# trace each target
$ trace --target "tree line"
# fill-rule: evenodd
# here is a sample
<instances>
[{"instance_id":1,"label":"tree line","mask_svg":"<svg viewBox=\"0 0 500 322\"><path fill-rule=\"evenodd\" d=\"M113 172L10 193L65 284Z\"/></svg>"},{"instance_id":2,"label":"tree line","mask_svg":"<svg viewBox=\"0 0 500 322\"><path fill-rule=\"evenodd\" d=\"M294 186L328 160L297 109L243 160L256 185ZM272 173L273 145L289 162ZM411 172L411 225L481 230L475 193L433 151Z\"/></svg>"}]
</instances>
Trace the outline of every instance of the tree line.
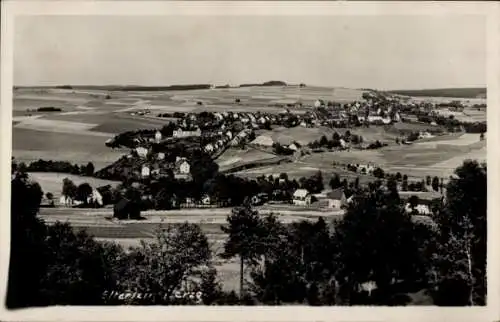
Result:
<instances>
[{"instance_id":1,"label":"tree line","mask_svg":"<svg viewBox=\"0 0 500 322\"><path fill-rule=\"evenodd\" d=\"M95 169L93 162L89 162L85 165L81 165L73 164L69 162L65 161L60 161L44 160L40 159L27 164L23 162L18 163L14 158L12 161L12 171L29 172L52 172L72 174L76 175L93 176Z\"/></svg>"}]
</instances>

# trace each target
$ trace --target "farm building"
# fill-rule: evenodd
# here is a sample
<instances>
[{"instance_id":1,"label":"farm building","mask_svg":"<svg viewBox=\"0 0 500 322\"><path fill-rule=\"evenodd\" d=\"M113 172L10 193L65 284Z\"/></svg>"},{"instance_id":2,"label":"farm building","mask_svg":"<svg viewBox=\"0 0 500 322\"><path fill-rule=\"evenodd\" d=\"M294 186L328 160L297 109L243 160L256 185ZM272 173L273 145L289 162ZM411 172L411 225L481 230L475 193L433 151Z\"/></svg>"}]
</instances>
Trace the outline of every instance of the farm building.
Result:
<instances>
[{"instance_id":1,"label":"farm building","mask_svg":"<svg viewBox=\"0 0 500 322\"><path fill-rule=\"evenodd\" d=\"M138 156L142 158L146 158L148 151L149 150L143 147L137 147L135 150Z\"/></svg>"},{"instance_id":2,"label":"farm building","mask_svg":"<svg viewBox=\"0 0 500 322\"><path fill-rule=\"evenodd\" d=\"M140 211L139 207L136 203L132 202L127 199L124 198L114 205L113 212L113 217L120 219L139 219L140 217Z\"/></svg>"},{"instance_id":3,"label":"farm building","mask_svg":"<svg viewBox=\"0 0 500 322\"><path fill-rule=\"evenodd\" d=\"M341 188L339 188L327 193L326 198L328 201L328 206L329 208L333 208L340 209L341 207L346 205L348 201L347 200L344 190Z\"/></svg>"},{"instance_id":4,"label":"farm building","mask_svg":"<svg viewBox=\"0 0 500 322\"><path fill-rule=\"evenodd\" d=\"M63 195L63 196L60 197L59 204L66 207L70 207L74 205L74 201L71 197Z\"/></svg>"},{"instance_id":5,"label":"farm building","mask_svg":"<svg viewBox=\"0 0 500 322\"><path fill-rule=\"evenodd\" d=\"M297 189L294 193L292 197L292 201L294 205L310 205L311 203L311 194L305 189Z\"/></svg>"},{"instance_id":6,"label":"farm building","mask_svg":"<svg viewBox=\"0 0 500 322\"><path fill-rule=\"evenodd\" d=\"M201 136L201 131L199 128L193 131L185 131L181 129L174 130L173 133L173 137L178 138L190 137L194 136L197 137Z\"/></svg>"},{"instance_id":7,"label":"farm building","mask_svg":"<svg viewBox=\"0 0 500 322\"><path fill-rule=\"evenodd\" d=\"M272 146L274 142L272 138L268 136L262 135L260 135L253 141L250 143L257 145L265 146L270 147Z\"/></svg>"},{"instance_id":8,"label":"farm building","mask_svg":"<svg viewBox=\"0 0 500 322\"><path fill-rule=\"evenodd\" d=\"M423 215L429 215L431 214L430 205L430 201L426 200L419 200L417 205L413 207L410 202L407 202L405 206L405 210L408 214L409 213L413 212L414 210L418 212L418 214Z\"/></svg>"}]
</instances>

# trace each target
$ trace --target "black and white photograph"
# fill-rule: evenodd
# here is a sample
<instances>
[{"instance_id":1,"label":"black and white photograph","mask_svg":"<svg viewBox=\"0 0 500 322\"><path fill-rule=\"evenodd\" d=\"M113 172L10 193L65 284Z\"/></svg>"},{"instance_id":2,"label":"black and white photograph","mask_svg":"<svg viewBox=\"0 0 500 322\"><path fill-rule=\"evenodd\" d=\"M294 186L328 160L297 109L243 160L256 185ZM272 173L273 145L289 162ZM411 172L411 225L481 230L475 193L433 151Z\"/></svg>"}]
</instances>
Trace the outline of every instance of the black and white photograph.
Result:
<instances>
[{"instance_id":1,"label":"black and white photograph","mask_svg":"<svg viewBox=\"0 0 500 322\"><path fill-rule=\"evenodd\" d=\"M456 14L398 13L381 4L378 13L322 14L318 2L313 13L281 14L278 9L296 4L282 2L259 12L259 4L206 4L194 14L188 14L195 6L171 5L172 12L130 12L108 11L98 12L97 7L75 6L70 11L10 16L11 76L9 106L2 104L2 124L6 133L2 154L3 172L10 166L10 186L5 179L2 188L10 189L10 206L2 214L2 227L11 232L1 250L5 262L5 311L15 312L30 308L85 306L93 307L210 306L242 306L251 319L253 307L483 307L492 306L487 269L487 214L489 210L487 170L487 141L497 139L491 129L491 90L488 84L489 52L487 2L476 14L461 10Z\"/></svg>"}]
</instances>

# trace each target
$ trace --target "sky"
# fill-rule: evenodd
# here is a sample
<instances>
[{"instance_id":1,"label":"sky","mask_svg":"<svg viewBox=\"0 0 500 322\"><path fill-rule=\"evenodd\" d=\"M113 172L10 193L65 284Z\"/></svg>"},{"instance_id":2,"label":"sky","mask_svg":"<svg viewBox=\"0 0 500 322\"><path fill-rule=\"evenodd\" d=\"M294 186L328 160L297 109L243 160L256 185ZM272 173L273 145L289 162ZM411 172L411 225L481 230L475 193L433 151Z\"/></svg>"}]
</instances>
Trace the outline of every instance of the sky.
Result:
<instances>
[{"instance_id":1,"label":"sky","mask_svg":"<svg viewBox=\"0 0 500 322\"><path fill-rule=\"evenodd\" d=\"M150 86L180 84L236 84L280 80L290 83L305 83L309 85L356 88L401 89L413 89L459 87L484 87L486 83L486 22L483 16L233 16L83 16L25 16L16 18L14 28L14 84L19 86L78 85L137 85Z\"/></svg>"}]
</instances>

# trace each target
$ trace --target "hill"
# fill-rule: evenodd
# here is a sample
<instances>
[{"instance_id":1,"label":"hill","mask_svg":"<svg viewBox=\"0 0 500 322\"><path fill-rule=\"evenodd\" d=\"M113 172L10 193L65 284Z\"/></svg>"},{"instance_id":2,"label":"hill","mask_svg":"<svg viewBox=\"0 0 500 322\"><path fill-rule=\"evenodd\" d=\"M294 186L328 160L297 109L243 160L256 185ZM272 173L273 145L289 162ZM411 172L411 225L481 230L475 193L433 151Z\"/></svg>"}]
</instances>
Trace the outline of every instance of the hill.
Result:
<instances>
[{"instance_id":1,"label":"hill","mask_svg":"<svg viewBox=\"0 0 500 322\"><path fill-rule=\"evenodd\" d=\"M486 88L444 88L440 89L433 89L411 90L398 90L388 91L388 93L417 97L421 96L432 97L444 97L467 98L485 98L487 92Z\"/></svg>"}]
</instances>

